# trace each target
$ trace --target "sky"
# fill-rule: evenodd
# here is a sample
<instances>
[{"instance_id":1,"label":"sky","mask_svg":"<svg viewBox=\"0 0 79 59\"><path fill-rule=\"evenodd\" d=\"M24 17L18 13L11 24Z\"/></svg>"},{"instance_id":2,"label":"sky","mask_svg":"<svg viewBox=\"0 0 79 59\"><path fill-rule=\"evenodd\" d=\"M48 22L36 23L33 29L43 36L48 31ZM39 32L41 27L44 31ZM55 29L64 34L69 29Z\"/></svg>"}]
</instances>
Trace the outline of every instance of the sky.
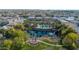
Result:
<instances>
[{"instance_id":1,"label":"sky","mask_svg":"<svg viewBox=\"0 0 79 59\"><path fill-rule=\"evenodd\" d=\"M77 0L0 0L0 9L47 9L45 10L50 9L61 9L59 10L64 9L66 10L67 9L79 9L78 7L79 5L79 1Z\"/></svg>"}]
</instances>

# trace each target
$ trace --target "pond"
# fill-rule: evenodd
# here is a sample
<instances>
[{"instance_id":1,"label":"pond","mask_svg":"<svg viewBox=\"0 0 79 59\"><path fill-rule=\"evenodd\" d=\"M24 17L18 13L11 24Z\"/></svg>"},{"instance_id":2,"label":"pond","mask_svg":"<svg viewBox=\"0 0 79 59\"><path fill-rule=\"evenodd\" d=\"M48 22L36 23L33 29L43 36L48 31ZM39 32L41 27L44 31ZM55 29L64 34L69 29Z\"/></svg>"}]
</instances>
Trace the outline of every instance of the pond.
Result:
<instances>
[{"instance_id":1,"label":"pond","mask_svg":"<svg viewBox=\"0 0 79 59\"><path fill-rule=\"evenodd\" d=\"M54 34L55 36L55 31L57 30L50 31L46 30L42 29L44 30L34 29L36 30L32 29L34 30L30 30L26 31L30 34L31 37L38 37L47 36L51 36L51 38Z\"/></svg>"}]
</instances>

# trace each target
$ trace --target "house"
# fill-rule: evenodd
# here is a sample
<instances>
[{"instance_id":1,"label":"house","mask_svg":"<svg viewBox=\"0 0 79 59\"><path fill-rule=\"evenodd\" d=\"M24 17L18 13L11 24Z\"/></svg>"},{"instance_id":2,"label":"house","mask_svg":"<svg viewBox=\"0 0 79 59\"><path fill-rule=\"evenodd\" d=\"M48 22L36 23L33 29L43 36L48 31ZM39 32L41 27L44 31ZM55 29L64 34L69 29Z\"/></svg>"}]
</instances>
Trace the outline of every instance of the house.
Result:
<instances>
[{"instance_id":1,"label":"house","mask_svg":"<svg viewBox=\"0 0 79 59\"><path fill-rule=\"evenodd\" d=\"M18 17L1 17L0 19L3 19L1 20L0 21L1 26L0 29L6 29L10 28L15 25L20 23L20 24L24 22L25 19L21 17L17 16Z\"/></svg>"},{"instance_id":2,"label":"house","mask_svg":"<svg viewBox=\"0 0 79 59\"><path fill-rule=\"evenodd\" d=\"M75 17L69 17L65 19L71 21L75 19Z\"/></svg>"}]
</instances>

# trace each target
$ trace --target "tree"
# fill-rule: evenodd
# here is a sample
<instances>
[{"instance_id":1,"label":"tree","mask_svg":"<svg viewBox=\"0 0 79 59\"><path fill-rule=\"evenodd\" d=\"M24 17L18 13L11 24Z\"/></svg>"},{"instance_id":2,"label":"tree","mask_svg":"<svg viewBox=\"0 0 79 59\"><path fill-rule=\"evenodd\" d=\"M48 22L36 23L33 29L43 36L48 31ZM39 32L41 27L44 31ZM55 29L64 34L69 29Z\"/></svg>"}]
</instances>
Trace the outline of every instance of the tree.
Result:
<instances>
[{"instance_id":1,"label":"tree","mask_svg":"<svg viewBox=\"0 0 79 59\"><path fill-rule=\"evenodd\" d=\"M25 39L25 40L28 39L28 35L27 32L21 31L23 30L19 30L17 31L16 29L15 33L16 37L19 37Z\"/></svg>"},{"instance_id":2,"label":"tree","mask_svg":"<svg viewBox=\"0 0 79 59\"><path fill-rule=\"evenodd\" d=\"M24 30L25 28L23 24L18 24L13 27L16 29Z\"/></svg>"},{"instance_id":3,"label":"tree","mask_svg":"<svg viewBox=\"0 0 79 59\"><path fill-rule=\"evenodd\" d=\"M19 29L18 30L13 28L10 29L5 32L5 37L9 39L12 38L10 39L14 39L16 37L24 37L22 38L27 39L28 35L27 32L25 32Z\"/></svg>"},{"instance_id":4,"label":"tree","mask_svg":"<svg viewBox=\"0 0 79 59\"><path fill-rule=\"evenodd\" d=\"M77 47L76 40L79 39L79 38L78 34L74 33L69 33L69 35L68 33L62 41L63 45L69 49L76 49Z\"/></svg>"},{"instance_id":5,"label":"tree","mask_svg":"<svg viewBox=\"0 0 79 59\"><path fill-rule=\"evenodd\" d=\"M5 46L5 49L11 49L13 43L12 40L4 40L3 45L4 48Z\"/></svg>"},{"instance_id":6,"label":"tree","mask_svg":"<svg viewBox=\"0 0 79 59\"><path fill-rule=\"evenodd\" d=\"M16 32L15 34L16 30L13 28L6 30L4 34L4 38L5 36L7 40L8 39L12 38L12 39L16 36Z\"/></svg>"},{"instance_id":7,"label":"tree","mask_svg":"<svg viewBox=\"0 0 79 59\"><path fill-rule=\"evenodd\" d=\"M24 26L27 27L28 27L28 25L32 22L29 20L24 20Z\"/></svg>"},{"instance_id":8,"label":"tree","mask_svg":"<svg viewBox=\"0 0 79 59\"><path fill-rule=\"evenodd\" d=\"M75 32L72 28L66 27L64 27L61 31L62 40L68 33L75 33Z\"/></svg>"},{"instance_id":9,"label":"tree","mask_svg":"<svg viewBox=\"0 0 79 59\"><path fill-rule=\"evenodd\" d=\"M14 40L13 49L19 50L25 48L26 47L25 44L26 43L25 39L18 37L17 36Z\"/></svg>"}]
</instances>

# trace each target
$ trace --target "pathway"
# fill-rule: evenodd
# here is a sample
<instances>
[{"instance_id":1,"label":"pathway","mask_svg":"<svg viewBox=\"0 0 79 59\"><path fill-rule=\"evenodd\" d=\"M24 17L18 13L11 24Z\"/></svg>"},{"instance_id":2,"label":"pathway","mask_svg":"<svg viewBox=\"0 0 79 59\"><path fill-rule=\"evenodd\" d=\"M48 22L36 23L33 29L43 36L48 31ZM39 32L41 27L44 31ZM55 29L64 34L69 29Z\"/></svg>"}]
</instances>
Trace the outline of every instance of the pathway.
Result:
<instances>
[{"instance_id":1,"label":"pathway","mask_svg":"<svg viewBox=\"0 0 79 59\"><path fill-rule=\"evenodd\" d=\"M43 43L50 46L54 46L61 47L63 45L56 45L52 44L39 40L38 41L38 42Z\"/></svg>"}]
</instances>

